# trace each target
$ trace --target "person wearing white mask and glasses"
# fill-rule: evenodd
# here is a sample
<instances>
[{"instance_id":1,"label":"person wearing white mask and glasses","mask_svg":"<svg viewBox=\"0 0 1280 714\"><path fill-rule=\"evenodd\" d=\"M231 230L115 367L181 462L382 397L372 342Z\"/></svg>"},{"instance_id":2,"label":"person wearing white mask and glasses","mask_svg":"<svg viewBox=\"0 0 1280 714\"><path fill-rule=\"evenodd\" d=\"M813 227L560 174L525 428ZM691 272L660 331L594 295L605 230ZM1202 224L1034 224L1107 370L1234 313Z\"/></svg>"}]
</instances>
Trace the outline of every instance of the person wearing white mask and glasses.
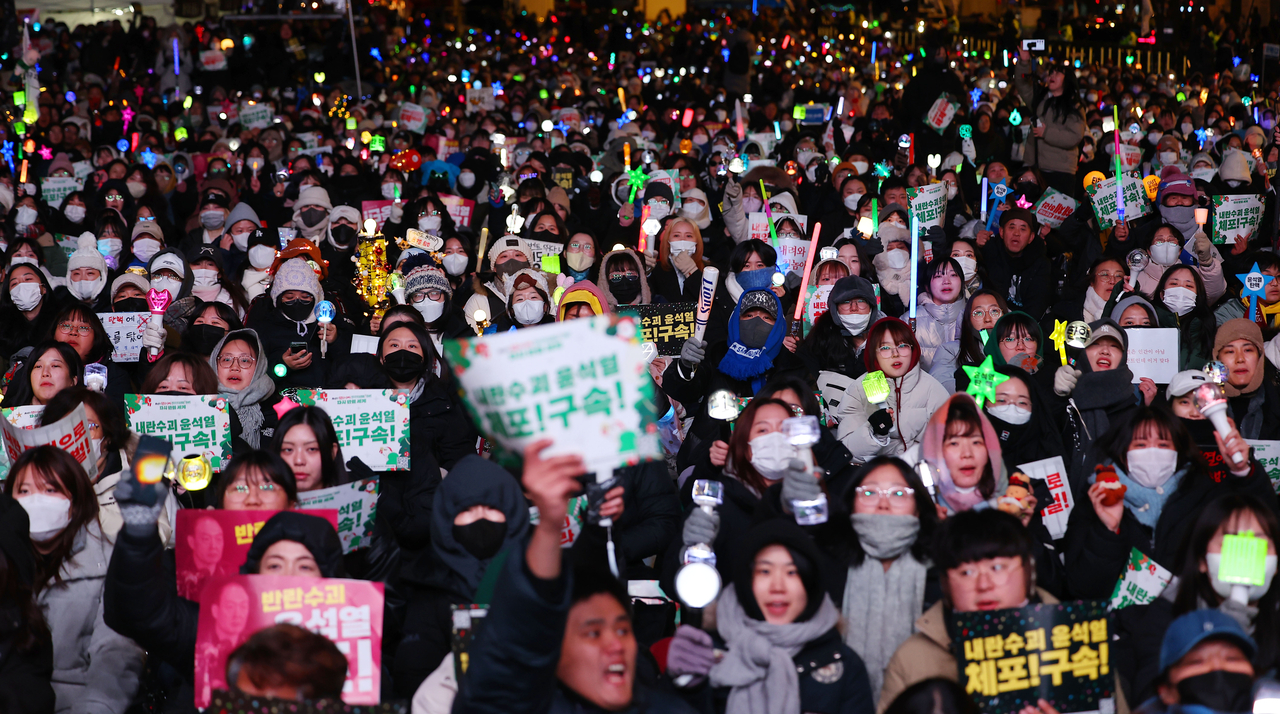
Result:
<instances>
[{"instance_id":1,"label":"person wearing white mask and glasses","mask_svg":"<svg viewBox=\"0 0 1280 714\"><path fill-rule=\"evenodd\" d=\"M405 263L404 292L409 305L421 314L428 333L436 345L437 352L441 352L443 340L474 334L467 326L452 301L454 291L440 265L432 260L430 256L414 256Z\"/></svg>"},{"instance_id":2,"label":"person wearing white mask and glasses","mask_svg":"<svg viewBox=\"0 0 1280 714\"><path fill-rule=\"evenodd\" d=\"M138 221L132 230L131 243L131 249L134 259L129 268L141 268L145 273L145 268L152 258L166 246L166 241L160 226L155 221Z\"/></svg>"}]
</instances>

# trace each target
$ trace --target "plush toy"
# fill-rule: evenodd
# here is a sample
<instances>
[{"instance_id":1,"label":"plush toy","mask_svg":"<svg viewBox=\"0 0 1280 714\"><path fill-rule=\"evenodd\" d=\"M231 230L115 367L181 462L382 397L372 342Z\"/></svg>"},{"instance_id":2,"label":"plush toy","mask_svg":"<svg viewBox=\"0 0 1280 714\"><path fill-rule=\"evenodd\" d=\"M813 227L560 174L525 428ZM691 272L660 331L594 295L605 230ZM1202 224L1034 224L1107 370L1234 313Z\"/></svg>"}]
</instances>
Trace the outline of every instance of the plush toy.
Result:
<instances>
[{"instance_id":1,"label":"plush toy","mask_svg":"<svg viewBox=\"0 0 1280 714\"><path fill-rule=\"evenodd\" d=\"M1102 499L1102 506L1111 507L1121 502L1127 490L1126 486L1121 483L1114 467L1110 465L1100 465L1095 468L1095 482L1101 485L1107 491Z\"/></svg>"},{"instance_id":2,"label":"plush toy","mask_svg":"<svg viewBox=\"0 0 1280 714\"><path fill-rule=\"evenodd\" d=\"M1032 493L1029 478L1021 472L1014 472L1009 479L1009 484L1005 494L998 499L997 504L998 509L1016 516L1020 516L1026 511L1034 507L1034 497Z\"/></svg>"}]
</instances>

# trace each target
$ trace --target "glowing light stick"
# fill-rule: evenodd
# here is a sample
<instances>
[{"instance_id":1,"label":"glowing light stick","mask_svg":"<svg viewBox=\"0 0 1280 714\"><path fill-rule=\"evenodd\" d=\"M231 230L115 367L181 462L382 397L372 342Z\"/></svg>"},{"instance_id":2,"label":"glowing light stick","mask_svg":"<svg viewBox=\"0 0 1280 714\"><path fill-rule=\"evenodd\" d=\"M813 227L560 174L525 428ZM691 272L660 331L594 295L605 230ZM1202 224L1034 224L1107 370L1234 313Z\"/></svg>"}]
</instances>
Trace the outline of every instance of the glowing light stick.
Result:
<instances>
[{"instance_id":1,"label":"glowing light stick","mask_svg":"<svg viewBox=\"0 0 1280 714\"><path fill-rule=\"evenodd\" d=\"M317 320L327 331L327 327L332 321L336 315L336 310L334 306L330 301L325 300L320 302L316 305L315 314ZM326 357L328 341L322 336L320 340L322 359Z\"/></svg>"},{"instance_id":2,"label":"glowing light stick","mask_svg":"<svg viewBox=\"0 0 1280 714\"><path fill-rule=\"evenodd\" d=\"M153 288L148 290L146 297L150 313L149 323L162 325L163 316L167 308L172 301L172 297L168 290L164 290L158 291ZM159 348L151 347L149 352L152 362L159 353Z\"/></svg>"},{"instance_id":3,"label":"glowing light stick","mask_svg":"<svg viewBox=\"0 0 1280 714\"><path fill-rule=\"evenodd\" d=\"M815 223L812 237L808 253L806 257L806 262L795 313L794 320L798 322L801 318L805 303L804 295L806 295L817 246L821 228L821 223Z\"/></svg>"}]
</instances>

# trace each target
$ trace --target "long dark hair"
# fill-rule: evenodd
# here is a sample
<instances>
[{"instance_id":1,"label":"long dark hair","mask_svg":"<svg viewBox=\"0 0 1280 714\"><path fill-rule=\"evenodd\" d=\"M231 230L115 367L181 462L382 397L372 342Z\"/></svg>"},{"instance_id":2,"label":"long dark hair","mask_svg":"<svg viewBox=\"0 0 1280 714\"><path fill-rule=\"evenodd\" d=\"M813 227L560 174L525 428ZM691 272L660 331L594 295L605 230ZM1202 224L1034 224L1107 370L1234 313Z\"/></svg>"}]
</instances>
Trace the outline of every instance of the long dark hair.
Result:
<instances>
[{"instance_id":1,"label":"long dark hair","mask_svg":"<svg viewBox=\"0 0 1280 714\"><path fill-rule=\"evenodd\" d=\"M434 344L425 327L413 322L398 323L391 329L381 332L376 354L380 365L385 354L384 347L390 334L397 329L409 329L418 340L422 349L426 370L422 377L429 382L437 377L436 368L441 363Z\"/></svg>"},{"instance_id":2,"label":"long dark hair","mask_svg":"<svg viewBox=\"0 0 1280 714\"><path fill-rule=\"evenodd\" d=\"M927 562L930 557L935 530L939 522L936 508L925 485L915 471L899 458L894 456L878 456L869 461L856 471L840 498L840 502L849 514L854 513L854 502L857 487L874 471L885 466L895 469L914 492L913 496L920 525L920 530L911 548L912 555L918 562ZM832 542L842 543L847 552L851 566L859 566L865 560L866 554L848 519L841 519L841 529L847 526L850 533L847 537Z\"/></svg>"},{"instance_id":3,"label":"long dark hair","mask_svg":"<svg viewBox=\"0 0 1280 714\"><path fill-rule=\"evenodd\" d=\"M32 583L25 582L16 567L12 564L4 549L0 549L0 606L11 606L17 615L15 623L0 622L0 627L6 631L6 636L18 652L28 653L43 643L51 647L51 634L42 611L37 603ZM21 546L32 550L32 561L37 561L38 557L34 553L29 541L24 541ZM11 502L10 508L22 508ZM13 629L8 629L12 623Z\"/></svg>"},{"instance_id":4,"label":"long dark hair","mask_svg":"<svg viewBox=\"0 0 1280 714\"><path fill-rule=\"evenodd\" d=\"M322 473L321 486L325 488L336 486L349 481L337 435L331 419L321 407L300 406L289 410L284 414L275 430L270 448L275 454L281 454L285 437L292 428L299 425L309 428L315 437L322 459ZM334 447L338 448L336 457L328 456Z\"/></svg>"},{"instance_id":5,"label":"long dark hair","mask_svg":"<svg viewBox=\"0 0 1280 714\"><path fill-rule=\"evenodd\" d=\"M50 325L48 339L56 339L62 323L69 320L83 322L89 325L93 333L93 343L84 363L96 363L108 361L112 350L112 343L101 321L92 309L78 301L69 303L57 313Z\"/></svg>"},{"instance_id":6,"label":"long dark hair","mask_svg":"<svg viewBox=\"0 0 1280 714\"><path fill-rule=\"evenodd\" d=\"M1078 89L1074 71L1064 63L1060 65L1052 65L1046 69L1046 75L1056 71L1063 74L1063 91L1061 96L1055 97L1045 89L1037 92L1038 96L1033 108L1038 108L1043 100L1046 112L1046 118L1051 118L1058 121L1063 121L1071 114L1080 112L1082 104Z\"/></svg>"},{"instance_id":7,"label":"long dark hair","mask_svg":"<svg viewBox=\"0 0 1280 714\"><path fill-rule=\"evenodd\" d=\"M49 585L62 586L63 582L60 573L61 567L70 556L79 531L98 519L99 507L97 496L87 475L80 463L67 452L50 445L45 445L25 450L14 462L4 483L5 493L13 498L16 486L24 473L37 484L49 483L70 501L69 524L47 543L50 547L47 553L37 552L34 588L37 594Z\"/></svg>"},{"instance_id":8,"label":"long dark hair","mask_svg":"<svg viewBox=\"0 0 1280 714\"><path fill-rule=\"evenodd\" d=\"M296 480L292 470L276 452L261 449L248 451L234 456L229 464L219 475L213 487L214 508L220 509L224 508L224 498L227 488L233 484L241 471L250 468L256 469L261 476L284 489L290 504L297 503L297 489Z\"/></svg>"},{"instance_id":9,"label":"long dark hair","mask_svg":"<svg viewBox=\"0 0 1280 714\"><path fill-rule=\"evenodd\" d=\"M1280 542L1280 523L1272 509L1253 496L1246 494L1230 494L1210 502L1198 514L1192 527L1184 537L1174 569L1179 581L1178 593L1174 601L1173 616L1177 616L1202 607L1215 607L1224 600L1214 589L1208 573L1200 571L1210 543L1218 529L1238 514L1251 513L1262 527L1263 534L1275 543ZM1280 587L1274 583L1258 602L1258 613L1254 625L1254 635L1258 645L1258 653L1254 661L1261 671L1273 668L1280 654Z\"/></svg>"},{"instance_id":10,"label":"long dark hair","mask_svg":"<svg viewBox=\"0 0 1280 714\"><path fill-rule=\"evenodd\" d=\"M1210 308L1204 283L1198 272L1189 266L1178 263L1168 268L1162 275L1159 283L1151 298L1162 305L1165 292L1165 284L1176 270L1186 270L1192 275L1195 284L1196 302L1192 310L1185 316L1177 317L1180 343L1191 347L1201 355L1207 357L1213 354L1214 335L1216 331L1216 320Z\"/></svg>"},{"instance_id":11,"label":"long dark hair","mask_svg":"<svg viewBox=\"0 0 1280 714\"><path fill-rule=\"evenodd\" d=\"M78 354L70 345L49 339L36 345L29 354L25 363L13 380L5 397L7 403L13 406L31 405L35 397L31 381L31 372L37 361L50 351L56 351L66 364L70 376L76 385L82 383L83 375L83 366Z\"/></svg>"},{"instance_id":12,"label":"long dark hair","mask_svg":"<svg viewBox=\"0 0 1280 714\"><path fill-rule=\"evenodd\" d=\"M736 245L730 254L729 261L730 271L734 273L741 272L748 258L752 253L756 254L766 267L777 266L777 253L775 249L763 241L756 239L750 239Z\"/></svg>"},{"instance_id":13,"label":"long dark hair","mask_svg":"<svg viewBox=\"0 0 1280 714\"><path fill-rule=\"evenodd\" d=\"M783 408L788 414L792 413L791 407L780 399L770 398L754 398L741 413L735 423L735 427L728 443L728 459L726 466L731 464L734 474L738 480L758 493L763 494L768 485L763 477L751 463L749 453L750 434L756 415L761 408L771 405Z\"/></svg>"},{"instance_id":14,"label":"long dark hair","mask_svg":"<svg viewBox=\"0 0 1280 714\"><path fill-rule=\"evenodd\" d=\"M1182 484L1188 484L1197 472L1207 478L1208 467L1182 421L1164 406L1140 405L1128 421L1114 425L1097 439L1095 447L1097 455L1110 459L1128 472L1127 454L1134 435L1149 424L1163 437L1172 441L1178 454L1176 469L1191 468Z\"/></svg>"}]
</instances>

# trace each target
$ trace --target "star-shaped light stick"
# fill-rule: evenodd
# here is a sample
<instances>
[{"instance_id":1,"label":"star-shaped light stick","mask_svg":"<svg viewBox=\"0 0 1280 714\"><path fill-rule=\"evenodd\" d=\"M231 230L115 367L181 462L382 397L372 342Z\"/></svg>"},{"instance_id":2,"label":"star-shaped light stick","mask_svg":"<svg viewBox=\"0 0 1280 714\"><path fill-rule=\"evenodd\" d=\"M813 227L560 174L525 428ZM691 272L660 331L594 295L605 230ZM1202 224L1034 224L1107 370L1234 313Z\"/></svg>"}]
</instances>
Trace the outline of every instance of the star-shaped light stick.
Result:
<instances>
[{"instance_id":1,"label":"star-shaped light stick","mask_svg":"<svg viewBox=\"0 0 1280 714\"><path fill-rule=\"evenodd\" d=\"M1267 284L1273 280L1273 276L1265 275L1261 273L1257 262L1255 262L1249 273L1235 275L1244 285L1242 296L1248 298L1250 303L1250 321L1256 321L1257 313L1257 304L1259 299L1265 297Z\"/></svg>"},{"instance_id":2,"label":"star-shaped light stick","mask_svg":"<svg viewBox=\"0 0 1280 714\"><path fill-rule=\"evenodd\" d=\"M1067 321L1063 321L1055 320L1055 326L1053 331L1050 336L1053 343L1060 356L1061 364L1068 364L1065 349Z\"/></svg>"},{"instance_id":3,"label":"star-shaped light stick","mask_svg":"<svg viewBox=\"0 0 1280 714\"><path fill-rule=\"evenodd\" d=\"M123 130L127 132L130 123L135 114L135 113L130 107L126 106L123 110L121 114L123 122Z\"/></svg>"},{"instance_id":4,"label":"star-shaped light stick","mask_svg":"<svg viewBox=\"0 0 1280 714\"><path fill-rule=\"evenodd\" d=\"M48 146L43 146L38 149L37 153L44 160L52 160L52 148Z\"/></svg>"},{"instance_id":5,"label":"star-shaped light stick","mask_svg":"<svg viewBox=\"0 0 1280 714\"><path fill-rule=\"evenodd\" d=\"M628 203L634 204L635 197L639 189L643 187L647 178L644 171L643 166L637 166L636 168L627 170L626 173L628 177L628 184L631 188Z\"/></svg>"},{"instance_id":6,"label":"star-shaped light stick","mask_svg":"<svg viewBox=\"0 0 1280 714\"><path fill-rule=\"evenodd\" d=\"M995 402L995 388L1010 378L1006 375L996 372L993 365L993 357L988 355L982 364L976 367L968 366L962 366L970 378L970 383L966 391L977 400L978 407L982 408L985 402Z\"/></svg>"},{"instance_id":7,"label":"star-shaped light stick","mask_svg":"<svg viewBox=\"0 0 1280 714\"><path fill-rule=\"evenodd\" d=\"M1024 209L1031 209L1034 204L1028 200L1027 200L1025 194L1020 196L1016 202L1017 207Z\"/></svg>"}]
</instances>

